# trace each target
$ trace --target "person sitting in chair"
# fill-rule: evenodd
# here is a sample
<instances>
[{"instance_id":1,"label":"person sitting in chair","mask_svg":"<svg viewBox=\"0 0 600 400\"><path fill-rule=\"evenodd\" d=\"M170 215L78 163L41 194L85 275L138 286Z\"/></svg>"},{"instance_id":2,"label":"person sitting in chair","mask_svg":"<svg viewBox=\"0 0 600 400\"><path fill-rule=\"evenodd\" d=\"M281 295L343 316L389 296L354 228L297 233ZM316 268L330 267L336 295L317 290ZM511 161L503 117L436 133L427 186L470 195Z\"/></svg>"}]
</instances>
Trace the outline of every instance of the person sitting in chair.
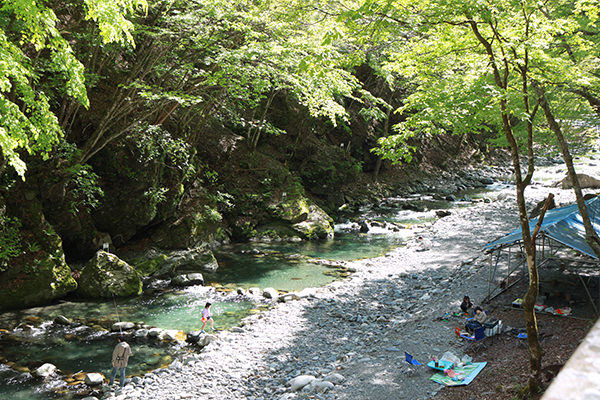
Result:
<instances>
[{"instance_id":1,"label":"person sitting in chair","mask_svg":"<svg viewBox=\"0 0 600 400\"><path fill-rule=\"evenodd\" d=\"M479 306L474 307L474 317L467 320L465 327L468 333L473 333L475 329L482 327L488 317L486 312Z\"/></svg>"}]
</instances>

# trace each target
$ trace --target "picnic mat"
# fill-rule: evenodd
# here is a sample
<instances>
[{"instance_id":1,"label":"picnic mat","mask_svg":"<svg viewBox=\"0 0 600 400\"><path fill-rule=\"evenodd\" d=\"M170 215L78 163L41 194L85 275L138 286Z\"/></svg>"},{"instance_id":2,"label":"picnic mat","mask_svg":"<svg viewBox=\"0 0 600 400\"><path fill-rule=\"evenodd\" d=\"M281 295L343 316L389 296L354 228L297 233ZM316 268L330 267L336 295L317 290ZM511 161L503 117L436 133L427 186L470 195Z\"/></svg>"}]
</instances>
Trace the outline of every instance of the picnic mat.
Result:
<instances>
[{"instance_id":1,"label":"picnic mat","mask_svg":"<svg viewBox=\"0 0 600 400\"><path fill-rule=\"evenodd\" d=\"M464 377L464 379L455 380L449 376L445 376L443 372L439 372L434 374L430 379L436 382L446 386L455 386L466 385L470 384L473 380L485 366L486 366L487 362L482 362L478 363L474 363L470 364L460 367L456 367L452 370L460 377Z\"/></svg>"}]
</instances>

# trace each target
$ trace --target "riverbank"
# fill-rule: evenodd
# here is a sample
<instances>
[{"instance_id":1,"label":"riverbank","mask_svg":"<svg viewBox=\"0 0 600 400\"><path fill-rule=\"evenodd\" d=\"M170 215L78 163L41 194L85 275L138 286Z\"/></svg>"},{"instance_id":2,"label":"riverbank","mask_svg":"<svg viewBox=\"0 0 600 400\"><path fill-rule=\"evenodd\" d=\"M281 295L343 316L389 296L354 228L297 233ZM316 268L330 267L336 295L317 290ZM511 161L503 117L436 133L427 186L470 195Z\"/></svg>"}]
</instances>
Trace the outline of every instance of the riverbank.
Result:
<instances>
[{"instance_id":1,"label":"riverbank","mask_svg":"<svg viewBox=\"0 0 600 400\"><path fill-rule=\"evenodd\" d=\"M432 356L451 351L458 355L464 354L463 344L455 339L452 327L437 320L446 313L457 309L463 294L468 293L477 302L487 295L487 256L481 253L482 245L513 229L518 221L513 190L499 192L496 200L490 203L481 202L467 209L455 209L451 215L424 226L419 233L431 242L431 249L418 253L415 247L399 248L384 257L354 262L348 266L356 272L349 278L315 290L314 297L275 305L270 311L248 317L241 328L219 333L217 340L210 344L197 356L190 356L166 369L156 371L130 384L119 394L107 392L104 398L133 399L178 399L191 398L214 399L388 399L392 398L425 399L433 397L442 389L444 394L449 390L429 380L429 374L424 372L413 373L404 361L404 351L408 351L418 359L426 361ZM537 184L527 190L528 201L532 205L553 191L559 205L573 201L572 192ZM321 379L327 377L330 384L313 385L314 391L293 392L287 383L301 375L309 375ZM474 361L488 361L490 366L481 373L481 380L494 380L487 373L495 371L491 366L501 360L487 359L485 353ZM489 387L494 399L511 397L513 393L497 394L494 387ZM508 356L503 362L512 362Z\"/></svg>"}]
</instances>

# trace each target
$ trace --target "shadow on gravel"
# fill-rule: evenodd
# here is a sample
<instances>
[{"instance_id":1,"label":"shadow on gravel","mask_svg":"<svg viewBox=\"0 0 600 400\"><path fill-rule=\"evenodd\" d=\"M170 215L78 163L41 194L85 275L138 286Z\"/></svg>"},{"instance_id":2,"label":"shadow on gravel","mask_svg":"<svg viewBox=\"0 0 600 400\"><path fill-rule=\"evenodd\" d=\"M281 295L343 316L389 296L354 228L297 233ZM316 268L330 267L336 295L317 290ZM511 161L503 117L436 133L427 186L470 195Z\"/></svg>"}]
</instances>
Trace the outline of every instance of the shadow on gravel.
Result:
<instances>
[{"instance_id":1,"label":"shadow on gravel","mask_svg":"<svg viewBox=\"0 0 600 400\"><path fill-rule=\"evenodd\" d=\"M324 395L300 391L297 398L317 398L387 400L392 399L428 399L442 387L429 380L430 374L424 366L412 370L404 360L404 351L408 351L425 364L432 355L440 355L451 346L456 346L453 330L435 320L440 314L431 308L445 308L455 299L445 295L432 307L424 297L435 298L438 283L452 272L447 269L426 269L434 266L424 266L424 271L403 274L391 278L368 281L355 292L337 294L334 299L314 299L304 310L303 315L307 321L305 327L298 330L294 343L270 355L265 364L277 364L277 371L286 371L279 377L282 384L288 379L304 374L322 378L333 372L343 375L347 380Z\"/></svg>"}]
</instances>

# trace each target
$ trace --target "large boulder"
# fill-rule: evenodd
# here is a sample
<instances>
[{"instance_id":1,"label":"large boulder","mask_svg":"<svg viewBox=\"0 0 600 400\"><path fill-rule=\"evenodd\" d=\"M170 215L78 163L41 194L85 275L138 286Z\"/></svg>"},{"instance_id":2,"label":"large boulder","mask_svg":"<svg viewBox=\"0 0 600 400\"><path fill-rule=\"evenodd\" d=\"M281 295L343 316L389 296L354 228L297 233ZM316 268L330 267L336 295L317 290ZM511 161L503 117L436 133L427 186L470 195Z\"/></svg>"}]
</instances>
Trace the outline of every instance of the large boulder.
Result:
<instances>
[{"instance_id":1,"label":"large boulder","mask_svg":"<svg viewBox=\"0 0 600 400\"><path fill-rule=\"evenodd\" d=\"M142 281L140 276L133 267L113 254L100 250L96 254L92 259L87 262L81 271L77 293L86 298L111 298L113 295L119 297L138 295L142 293Z\"/></svg>"},{"instance_id":2,"label":"large boulder","mask_svg":"<svg viewBox=\"0 0 600 400\"><path fill-rule=\"evenodd\" d=\"M23 308L46 304L69 293L76 289L77 284L71 274L71 270L66 263L61 240L52 227L46 220L43 214L41 205L33 193L26 193L19 200L15 199L16 204L10 204L10 211L14 211L13 215L17 218L21 227L14 243L18 248L16 256L12 257L5 266L0 265L0 310ZM0 224L0 236L5 234Z\"/></svg>"},{"instance_id":3,"label":"large boulder","mask_svg":"<svg viewBox=\"0 0 600 400\"><path fill-rule=\"evenodd\" d=\"M271 206L271 208L276 217L280 218L290 224L292 229L303 239L332 239L334 234L332 218L323 210L307 198L303 197L292 198Z\"/></svg>"},{"instance_id":4,"label":"large boulder","mask_svg":"<svg viewBox=\"0 0 600 400\"><path fill-rule=\"evenodd\" d=\"M577 179L578 177L579 184L582 189L587 188L600 188L600 180L588 175L584 174L577 174ZM561 180L558 185L563 189L572 189L572 184L570 178L567 176Z\"/></svg>"},{"instance_id":5,"label":"large boulder","mask_svg":"<svg viewBox=\"0 0 600 400\"><path fill-rule=\"evenodd\" d=\"M210 272L218 269L218 264L213 252L209 249L201 247L191 249L174 251L164 253L155 249L151 249L142 254L133 254L124 256L135 268L138 272L144 276L168 276L173 277L184 272L189 272L206 271Z\"/></svg>"}]
</instances>

